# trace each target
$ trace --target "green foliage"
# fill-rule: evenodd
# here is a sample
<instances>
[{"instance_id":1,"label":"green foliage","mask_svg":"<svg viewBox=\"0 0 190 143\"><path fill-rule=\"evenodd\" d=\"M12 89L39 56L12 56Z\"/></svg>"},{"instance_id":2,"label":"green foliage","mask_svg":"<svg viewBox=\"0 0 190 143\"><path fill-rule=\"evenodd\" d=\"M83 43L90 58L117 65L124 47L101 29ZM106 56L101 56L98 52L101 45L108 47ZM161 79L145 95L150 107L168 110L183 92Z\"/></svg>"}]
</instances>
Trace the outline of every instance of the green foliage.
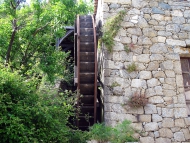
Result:
<instances>
[{"instance_id":1,"label":"green foliage","mask_svg":"<svg viewBox=\"0 0 190 143\"><path fill-rule=\"evenodd\" d=\"M17 143L26 142L48 142L71 143L84 143L88 136L87 132L77 131L79 130L73 130L68 126L69 122L68 121L69 117L73 116L75 112L73 107L74 101L74 96L70 96L72 92L65 92L61 94L50 94L50 95L39 92L39 93L36 92L33 81L27 81L18 75L7 70L0 69L0 116L0 137L2 143L11 142Z\"/></svg>"},{"instance_id":2,"label":"green foliage","mask_svg":"<svg viewBox=\"0 0 190 143\"><path fill-rule=\"evenodd\" d=\"M112 52L113 49L112 49L114 45L114 39L113 39L116 35L118 32L120 28L120 24L122 21L126 13L125 11L120 11L117 15L107 20L107 21L103 27L102 31L103 33L103 37L102 35L101 40L105 45L109 52Z\"/></svg>"},{"instance_id":3,"label":"green foliage","mask_svg":"<svg viewBox=\"0 0 190 143\"><path fill-rule=\"evenodd\" d=\"M106 126L105 124L101 123L94 124L91 128L90 126L90 138L96 140L100 142L105 142L110 141L112 143L123 143L133 141L137 141L137 139L133 138L133 133L134 135L135 130L130 126L131 122L127 120L126 120L114 127Z\"/></svg>"},{"instance_id":4,"label":"green foliage","mask_svg":"<svg viewBox=\"0 0 190 143\"><path fill-rule=\"evenodd\" d=\"M111 86L111 88L118 86L119 86L121 85L117 82L113 82Z\"/></svg>"},{"instance_id":5,"label":"green foliage","mask_svg":"<svg viewBox=\"0 0 190 143\"><path fill-rule=\"evenodd\" d=\"M127 71L130 72L136 71L136 67L137 68L135 64L136 63L132 63L127 66Z\"/></svg>"},{"instance_id":6,"label":"green foliage","mask_svg":"<svg viewBox=\"0 0 190 143\"><path fill-rule=\"evenodd\" d=\"M65 0L57 1L59 0L45 1L38 1L34 0L30 2L30 5L28 5L21 0L4 0L0 5L0 63L10 66L13 71L19 71L19 75L20 74L28 78L36 76L41 77L46 76L49 81L53 82L56 77L60 77L65 79L66 81L71 79L72 77L71 73L68 73L69 68L67 62L68 64L69 58L68 60L69 53L60 52L55 46L56 38L62 37L65 33L64 26L68 26L73 25L77 14L87 14L92 10L92 6L88 5L82 0L77 3L72 0ZM69 79L67 75L70 75Z\"/></svg>"},{"instance_id":7,"label":"green foliage","mask_svg":"<svg viewBox=\"0 0 190 143\"><path fill-rule=\"evenodd\" d=\"M126 45L124 47L125 52L128 53L131 51L129 47Z\"/></svg>"}]
</instances>

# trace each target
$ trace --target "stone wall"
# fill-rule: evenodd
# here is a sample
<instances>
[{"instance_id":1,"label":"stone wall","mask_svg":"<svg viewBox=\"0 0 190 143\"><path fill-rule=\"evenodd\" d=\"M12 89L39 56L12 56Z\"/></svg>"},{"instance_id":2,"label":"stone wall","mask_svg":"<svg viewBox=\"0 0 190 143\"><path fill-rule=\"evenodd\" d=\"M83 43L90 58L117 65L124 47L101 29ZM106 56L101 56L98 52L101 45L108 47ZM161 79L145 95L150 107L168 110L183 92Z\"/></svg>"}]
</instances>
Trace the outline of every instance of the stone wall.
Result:
<instances>
[{"instance_id":1,"label":"stone wall","mask_svg":"<svg viewBox=\"0 0 190 143\"><path fill-rule=\"evenodd\" d=\"M103 90L104 102L104 119L106 124L114 126L117 123L126 119L131 120L134 127L145 133L142 135L136 134L136 136L140 138L140 143L165 143L190 142L190 117L187 116L183 82L180 60L180 54L189 53L188 47L190 47L190 0L186 1L153 0L103 0L99 5L97 19L102 20L103 25L108 18L113 16L122 10L128 11L121 25L120 31L114 39L115 43L112 54L107 51L105 46L102 46L100 54L101 75L101 79L104 86ZM127 102L134 92L145 94L148 98L149 104L144 107L138 108L132 108L128 106ZM137 66L137 70L130 73L126 70L129 64L134 62ZM124 48L127 44L131 51L127 53Z\"/></svg>"}]
</instances>

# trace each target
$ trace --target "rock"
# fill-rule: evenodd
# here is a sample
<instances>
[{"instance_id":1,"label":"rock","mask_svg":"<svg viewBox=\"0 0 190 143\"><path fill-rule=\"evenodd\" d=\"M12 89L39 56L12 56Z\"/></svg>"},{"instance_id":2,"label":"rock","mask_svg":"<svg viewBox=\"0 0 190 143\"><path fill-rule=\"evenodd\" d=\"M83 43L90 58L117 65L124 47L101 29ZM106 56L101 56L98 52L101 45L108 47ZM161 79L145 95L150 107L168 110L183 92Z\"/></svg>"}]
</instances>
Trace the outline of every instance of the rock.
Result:
<instances>
[{"instance_id":1,"label":"rock","mask_svg":"<svg viewBox=\"0 0 190 143\"><path fill-rule=\"evenodd\" d=\"M186 140L189 140L190 138L190 131L187 129L182 129L182 131L184 135Z\"/></svg>"},{"instance_id":2,"label":"rock","mask_svg":"<svg viewBox=\"0 0 190 143\"><path fill-rule=\"evenodd\" d=\"M137 56L137 61L143 63L149 63L150 61L150 55L148 54L142 54Z\"/></svg>"},{"instance_id":3,"label":"rock","mask_svg":"<svg viewBox=\"0 0 190 143\"><path fill-rule=\"evenodd\" d=\"M176 16L181 17L183 16L183 13L179 10L173 10L171 13L172 16Z\"/></svg>"},{"instance_id":4,"label":"rock","mask_svg":"<svg viewBox=\"0 0 190 143\"><path fill-rule=\"evenodd\" d=\"M151 28L143 28L143 34L148 37L156 37L157 36L157 32Z\"/></svg>"},{"instance_id":5,"label":"rock","mask_svg":"<svg viewBox=\"0 0 190 143\"><path fill-rule=\"evenodd\" d=\"M188 39L186 40L185 41L187 46L190 46L190 40Z\"/></svg>"},{"instance_id":6,"label":"rock","mask_svg":"<svg viewBox=\"0 0 190 143\"><path fill-rule=\"evenodd\" d=\"M149 103L154 103L152 104L156 103L158 104L159 103L163 103L164 101L162 97L160 96L151 96L153 97L149 97L149 101L148 99Z\"/></svg>"},{"instance_id":7,"label":"rock","mask_svg":"<svg viewBox=\"0 0 190 143\"><path fill-rule=\"evenodd\" d=\"M150 88L146 89L146 93L145 91L146 97L150 97L156 95L156 93L154 89L155 88Z\"/></svg>"},{"instance_id":8,"label":"rock","mask_svg":"<svg viewBox=\"0 0 190 143\"><path fill-rule=\"evenodd\" d=\"M169 60L165 61L160 64L160 68L163 70L173 70L173 62Z\"/></svg>"},{"instance_id":9,"label":"rock","mask_svg":"<svg viewBox=\"0 0 190 143\"><path fill-rule=\"evenodd\" d=\"M185 124L188 126L190 126L190 117L183 119L185 120Z\"/></svg>"},{"instance_id":10,"label":"rock","mask_svg":"<svg viewBox=\"0 0 190 143\"><path fill-rule=\"evenodd\" d=\"M158 42L163 43L165 43L166 39L166 37L160 36L158 36Z\"/></svg>"},{"instance_id":11,"label":"rock","mask_svg":"<svg viewBox=\"0 0 190 143\"><path fill-rule=\"evenodd\" d=\"M157 70L159 67L159 63L154 61L155 62L150 62L148 65L147 71L148 70L152 71L153 70Z\"/></svg>"},{"instance_id":12,"label":"rock","mask_svg":"<svg viewBox=\"0 0 190 143\"><path fill-rule=\"evenodd\" d=\"M162 121L162 117L157 114L153 114L152 117L152 121L154 122L158 122Z\"/></svg>"},{"instance_id":13,"label":"rock","mask_svg":"<svg viewBox=\"0 0 190 143\"><path fill-rule=\"evenodd\" d=\"M190 24L184 24L181 26L181 30L190 32Z\"/></svg>"},{"instance_id":14,"label":"rock","mask_svg":"<svg viewBox=\"0 0 190 143\"><path fill-rule=\"evenodd\" d=\"M143 39L142 44L145 45L152 45L152 43L150 39L146 37L146 38Z\"/></svg>"},{"instance_id":15,"label":"rock","mask_svg":"<svg viewBox=\"0 0 190 143\"><path fill-rule=\"evenodd\" d=\"M167 77L175 77L175 75L174 71L170 70L166 70L165 73Z\"/></svg>"},{"instance_id":16,"label":"rock","mask_svg":"<svg viewBox=\"0 0 190 143\"><path fill-rule=\"evenodd\" d=\"M177 24L170 24L166 26L166 31L177 33L180 31L180 26Z\"/></svg>"},{"instance_id":17,"label":"rock","mask_svg":"<svg viewBox=\"0 0 190 143\"><path fill-rule=\"evenodd\" d=\"M142 34L142 32L140 28L129 28L128 27L127 32L134 35L141 36Z\"/></svg>"},{"instance_id":18,"label":"rock","mask_svg":"<svg viewBox=\"0 0 190 143\"><path fill-rule=\"evenodd\" d=\"M140 137L140 142L143 143L154 143L154 138L152 137Z\"/></svg>"},{"instance_id":19,"label":"rock","mask_svg":"<svg viewBox=\"0 0 190 143\"><path fill-rule=\"evenodd\" d=\"M187 115L186 108L175 108L174 110L174 114L175 118L182 118L187 117Z\"/></svg>"},{"instance_id":20,"label":"rock","mask_svg":"<svg viewBox=\"0 0 190 143\"><path fill-rule=\"evenodd\" d=\"M177 87L183 87L184 86L183 83L183 79L182 75L176 75L176 79L177 83L176 81Z\"/></svg>"},{"instance_id":21,"label":"rock","mask_svg":"<svg viewBox=\"0 0 190 143\"><path fill-rule=\"evenodd\" d=\"M147 80L148 87L153 87L159 85L161 83L157 80L159 79L153 78L149 80Z\"/></svg>"},{"instance_id":22,"label":"rock","mask_svg":"<svg viewBox=\"0 0 190 143\"><path fill-rule=\"evenodd\" d=\"M179 54L175 53L170 53L165 55L166 59L171 60L180 60L180 58Z\"/></svg>"},{"instance_id":23,"label":"rock","mask_svg":"<svg viewBox=\"0 0 190 143\"><path fill-rule=\"evenodd\" d=\"M142 85L142 79L132 79L131 86L132 87L140 88Z\"/></svg>"},{"instance_id":24,"label":"rock","mask_svg":"<svg viewBox=\"0 0 190 143\"><path fill-rule=\"evenodd\" d=\"M171 6L170 5L163 2L159 2L159 7L165 10L170 10L171 8Z\"/></svg>"},{"instance_id":25,"label":"rock","mask_svg":"<svg viewBox=\"0 0 190 143\"><path fill-rule=\"evenodd\" d=\"M151 115L139 115L139 121L142 122L151 122Z\"/></svg>"},{"instance_id":26,"label":"rock","mask_svg":"<svg viewBox=\"0 0 190 143\"><path fill-rule=\"evenodd\" d=\"M175 133L174 134L174 139L177 141L181 141L179 142L185 141L185 138L183 132L177 132Z\"/></svg>"},{"instance_id":27,"label":"rock","mask_svg":"<svg viewBox=\"0 0 190 143\"><path fill-rule=\"evenodd\" d=\"M174 110L169 108L162 108L162 117L173 117L174 115Z\"/></svg>"},{"instance_id":28,"label":"rock","mask_svg":"<svg viewBox=\"0 0 190 143\"><path fill-rule=\"evenodd\" d=\"M139 10L135 8L132 9L127 12L128 15L136 15L134 14L139 15L140 14L140 10Z\"/></svg>"},{"instance_id":29,"label":"rock","mask_svg":"<svg viewBox=\"0 0 190 143\"><path fill-rule=\"evenodd\" d=\"M155 142L156 143L171 143L171 139L165 138L157 138Z\"/></svg>"},{"instance_id":30,"label":"rock","mask_svg":"<svg viewBox=\"0 0 190 143\"><path fill-rule=\"evenodd\" d=\"M153 61L163 61L164 59L163 55L159 54L153 54L150 56L150 60Z\"/></svg>"},{"instance_id":31,"label":"rock","mask_svg":"<svg viewBox=\"0 0 190 143\"><path fill-rule=\"evenodd\" d=\"M181 24L185 23L185 18L183 17L172 17L172 22L177 24Z\"/></svg>"},{"instance_id":32,"label":"rock","mask_svg":"<svg viewBox=\"0 0 190 143\"><path fill-rule=\"evenodd\" d=\"M152 19L154 19L158 21L163 21L164 20L164 16L160 14L153 14L151 15Z\"/></svg>"},{"instance_id":33,"label":"rock","mask_svg":"<svg viewBox=\"0 0 190 143\"><path fill-rule=\"evenodd\" d=\"M185 10L184 13L184 17L186 18L190 18L190 10Z\"/></svg>"},{"instance_id":34,"label":"rock","mask_svg":"<svg viewBox=\"0 0 190 143\"><path fill-rule=\"evenodd\" d=\"M130 44L131 42L131 38L127 37L121 37L121 43L126 44Z\"/></svg>"},{"instance_id":35,"label":"rock","mask_svg":"<svg viewBox=\"0 0 190 143\"><path fill-rule=\"evenodd\" d=\"M132 43L135 44L137 43L137 38L139 38L135 35L132 35Z\"/></svg>"},{"instance_id":36,"label":"rock","mask_svg":"<svg viewBox=\"0 0 190 143\"><path fill-rule=\"evenodd\" d=\"M103 6L103 11L109 12L107 11L109 11L109 7L107 3L104 3Z\"/></svg>"},{"instance_id":37,"label":"rock","mask_svg":"<svg viewBox=\"0 0 190 143\"><path fill-rule=\"evenodd\" d=\"M161 128L159 131L160 138L161 137L172 138L173 136L173 134L171 130L167 128Z\"/></svg>"},{"instance_id":38,"label":"rock","mask_svg":"<svg viewBox=\"0 0 190 143\"><path fill-rule=\"evenodd\" d=\"M152 78L152 75L150 71L141 71L139 74L139 78L142 79L148 79Z\"/></svg>"},{"instance_id":39,"label":"rock","mask_svg":"<svg viewBox=\"0 0 190 143\"><path fill-rule=\"evenodd\" d=\"M158 35L160 36L169 37L167 36L172 36L172 33L170 32L162 31L158 31Z\"/></svg>"},{"instance_id":40,"label":"rock","mask_svg":"<svg viewBox=\"0 0 190 143\"><path fill-rule=\"evenodd\" d=\"M134 27L134 24L130 22L127 22L123 21L122 23L121 21L121 26L125 28L130 28Z\"/></svg>"},{"instance_id":41,"label":"rock","mask_svg":"<svg viewBox=\"0 0 190 143\"><path fill-rule=\"evenodd\" d=\"M185 124L184 119L175 119L175 126L178 127L185 127Z\"/></svg>"},{"instance_id":42,"label":"rock","mask_svg":"<svg viewBox=\"0 0 190 143\"><path fill-rule=\"evenodd\" d=\"M146 123L144 127L145 131L154 131L158 130L158 124L155 122L149 122L151 123Z\"/></svg>"},{"instance_id":43,"label":"rock","mask_svg":"<svg viewBox=\"0 0 190 143\"><path fill-rule=\"evenodd\" d=\"M145 113L146 114L156 114L157 112L156 106L152 104L148 104L144 107Z\"/></svg>"},{"instance_id":44,"label":"rock","mask_svg":"<svg viewBox=\"0 0 190 143\"><path fill-rule=\"evenodd\" d=\"M153 45L150 47L150 49L151 53L156 54L162 54L167 52L167 49L165 44L161 43L157 43Z\"/></svg>"},{"instance_id":45,"label":"rock","mask_svg":"<svg viewBox=\"0 0 190 143\"><path fill-rule=\"evenodd\" d=\"M152 25L158 25L158 22L155 20L150 20L148 23Z\"/></svg>"},{"instance_id":46,"label":"rock","mask_svg":"<svg viewBox=\"0 0 190 143\"><path fill-rule=\"evenodd\" d=\"M139 22L138 25L140 28L150 27L149 26L147 22L143 17L139 17L138 22Z\"/></svg>"},{"instance_id":47,"label":"rock","mask_svg":"<svg viewBox=\"0 0 190 143\"><path fill-rule=\"evenodd\" d=\"M120 4L112 3L111 4L109 7L112 9L112 8L115 9L119 8L120 6Z\"/></svg>"},{"instance_id":48,"label":"rock","mask_svg":"<svg viewBox=\"0 0 190 143\"><path fill-rule=\"evenodd\" d=\"M175 78L166 78L165 81L166 84L169 84L175 86L176 82Z\"/></svg>"},{"instance_id":49,"label":"rock","mask_svg":"<svg viewBox=\"0 0 190 143\"><path fill-rule=\"evenodd\" d=\"M132 6L136 8L141 8L146 6L147 5L149 4L145 1L141 0L132 0Z\"/></svg>"},{"instance_id":50,"label":"rock","mask_svg":"<svg viewBox=\"0 0 190 143\"><path fill-rule=\"evenodd\" d=\"M155 14L164 14L166 13L162 10L156 7L153 7L152 9L152 13Z\"/></svg>"},{"instance_id":51,"label":"rock","mask_svg":"<svg viewBox=\"0 0 190 143\"><path fill-rule=\"evenodd\" d=\"M104 2L111 3L125 4L129 4L130 5L131 4L131 0L104 0Z\"/></svg>"},{"instance_id":52,"label":"rock","mask_svg":"<svg viewBox=\"0 0 190 143\"><path fill-rule=\"evenodd\" d=\"M157 96L158 95L163 95L162 88L161 86L157 86L155 87L154 88Z\"/></svg>"},{"instance_id":53,"label":"rock","mask_svg":"<svg viewBox=\"0 0 190 143\"><path fill-rule=\"evenodd\" d=\"M174 120L171 118L164 118L162 122L162 127L165 128L169 128L174 127Z\"/></svg>"}]
</instances>

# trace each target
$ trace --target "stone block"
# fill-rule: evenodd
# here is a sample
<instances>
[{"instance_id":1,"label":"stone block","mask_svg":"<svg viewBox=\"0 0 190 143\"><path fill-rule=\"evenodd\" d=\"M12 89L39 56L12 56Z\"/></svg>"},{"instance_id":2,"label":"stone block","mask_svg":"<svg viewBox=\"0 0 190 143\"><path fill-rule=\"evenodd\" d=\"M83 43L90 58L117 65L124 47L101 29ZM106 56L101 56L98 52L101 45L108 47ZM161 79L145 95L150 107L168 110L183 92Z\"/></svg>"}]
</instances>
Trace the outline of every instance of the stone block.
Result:
<instances>
[{"instance_id":1,"label":"stone block","mask_svg":"<svg viewBox=\"0 0 190 143\"><path fill-rule=\"evenodd\" d=\"M112 3L125 4L129 4L130 5L131 4L131 0L104 0L105 3Z\"/></svg>"},{"instance_id":2,"label":"stone block","mask_svg":"<svg viewBox=\"0 0 190 143\"><path fill-rule=\"evenodd\" d=\"M148 23L147 22L143 17L139 17L138 21L138 25L140 28L144 28L149 27ZM140 11L139 10L139 12L140 12Z\"/></svg>"},{"instance_id":3,"label":"stone block","mask_svg":"<svg viewBox=\"0 0 190 143\"><path fill-rule=\"evenodd\" d=\"M162 127L165 128L170 128L174 127L174 120L171 118L164 118L162 122Z\"/></svg>"},{"instance_id":4,"label":"stone block","mask_svg":"<svg viewBox=\"0 0 190 143\"><path fill-rule=\"evenodd\" d=\"M185 122L186 125L189 126L190 126L190 117L186 118L184 118Z\"/></svg>"},{"instance_id":5,"label":"stone block","mask_svg":"<svg viewBox=\"0 0 190 143\"><path fill-rule=\"evenodd\" d=\"M147 104L144 108L145 112L145 114L156 114L157 112L156 105L151 104Z\"/></svg>"},{"instance_id":6,"label":"stone block","mask_svg":"<svg viewBox=\"0 0 190 143\"><path fill-rule=\"evenodd\" d=\"M179 54L175 53L169 53L165 55L166 59L171 60L175 60L179 61L180 59L180 58Z\"/></svg>"},{"instance_id":7,"label":"stone block","mask_svg":"<svg viewBox=\"0 0 190 143\"><path fill-rule=\"evenodd\" d=\"M134 27L134 24L131 22L127 22L123 21L122 23L121 21L121 26L125 28L130 28Z\"/></svg>"},{"instance_id":8,"label":"stone block","mask_svg":"<svg viewBox=\"0 0 190 143\"><path fill-rule=\"evenodd\" d=\"M153 45L150 47L150 52L154 54L162 54L167 52L167 49L165 44L163 43L157 43Z\"/></svg>"},{"instance_id":9,"label":"stone block","mask_svg":"<svg viewBox=\"0 0 190 143\"><path fill-rule=\"evenodd\" d=\"M158 25L158 22L155 20L150 20L148 23L151 25Z\"/></svg>"},{"instance_id":10,"label":"stone block","mask_svg":"<svg viewBox=\"0 0 190 143\"><path fill-rule=\"evenodd\" d=\"M172 36L172 33L170 32L162 31L158 31L158 35L161 36L167 37Z\"/></svg>"},{"instance_id":11,"label":"stone block","mask_svg":"<svg viewBox=\"0 0 190 143\"><path fill-rule=\"evenodd\" d=\"M148 54L142 54L137 56L137 61L143 63L149 63L150 61L150 55Z\"/></svg>"},{"instance_id":12,"label":"stone block","mask_svg":"<svg viewBox=\"0 0 190 143\"><path fill-rule=\"evenodd\" d=\"M179 24L168 24L166 27L166 31L177 33L180 31L180 27Z\"/></svg>"},{"instance_id":13,"label":"stone block","mask_svg":"<svg viewBox=\"0 0 190 143\"><path fill-rule=\"evenodd\" d=\"M132 87L140 88L142 85L142 79L132 79L131 86Z\"/></svg>"},{"instance_id":14,"label":"stone block","mask_svg":"<svg viewBox=\"0 0 190 143\"><path fill-rule=\"evenodd\" d=\"M182 72L181 68L181 64L180 61L175 61L174 63L173 61L174 68L174 72L177 74L181 74Z\"/></svg>"},{"instance_id":15,"label":"stone block","mask_svg":"<svg viewBox=\"0 0 190 143\"><path fill-rule=\"evenodd\" d=\"M156 143L171 143L171 139L165 138L157 138L155 142Z\"/></svg>"},{"instance_id":16,"label":"stone block","mask_svg":"<svg viewBox=\"0 0 190 143\"><path fill-rule=\"evenodd\" d=\"M173 70L166 70L165 72L166 76L170 78L170 77L173 78L175 77L175 74Z\"/></svg>"},{"instance_id":17,"label":"stone block","mask_svg":"<svg viewBox=\"0 0 190 143\"><path fill-rule=\"evenodd\" d=\"M161 43L165 43L166 39L166 37L160 36L158 36L158 42Z\"/></svg>"},{"instance_id":18,"label":"stone block","mask_svg":"<svg viewBox=\"0 0 190 143\"><path fill-rule=\"evenodd\" d=\"M162 121L162 117L161 116L157 114L153 114L152 117L152 121L154 122L158 122Z\"/></svg>"},{"instance_id":19,"label":"stone block","mask_svg":"<svg viewBox=\"0 0 190 143\"><path fill-rule=\"evenodd\" d=\"M158 103L156 104L160 103L164 103L164 101L162 97L160 96L151 96L153 97L149 97L149 101L148 99L149 103Z\"/></svg>"},{"instance_id":20,"label":"stone block","mask_svg":"<svg viewBox=\"0 0 190 143\"><path fill-rule=\"evenodd\" d=\"M144 35L148 37L156 37L157 35L157 33L154 29L150 28L143 28L143 35Z\"/></svg>"},{"instance_id":21,"label":"stone block","mask_svg":"<svg viewBox=\"0 0 190 143\"><path fill-rule=\"evenodd\" d=\"M158 123L154 122L149 122L151 123L146 123L144 127L145 131L154 131L158 130Z\"/></svg>"},{"instance_id":22,"label":"stone block","mask_svg":"<svg viewBox=\"0 0 190 143\"><path fill-rule=\"evenodd\" d=\"M186 18L190 18L190 10L185 10L184 13L184 17Z\"/></svg>"},{"instance_id":23,"label":"stone block","mask_svg":"<svg viewBox=\"0 0 190 143\"><path fill-rule=\"evenodd\" d=\"M162 108L162 117L173 117L174 115L174 110L169 108Z\"/></svg>"},{"instance_id":24,"label":"stone block","mask_svg":"<svg viewBox=\"0 0 190 143\"><path fill-rule=\"evenodd\" d=\"M165 83L168 84L175 86L176 85L175 78L165 78Z\"/></svg>"},{"instance_id":25,"label":"stone block","mask_svg":"<svg viewBox=\"0 0 190 143\"><path fill-rule=\"evenodd\" d=\"M164 59L163 55L159 54L153 54L150 56L150 60L153 61L163 61Z\"/></svg>"},{"instance_id":26,"label":"stone block","mask_svg":"<svg viewBox=\"0 0 190 143\"><path fill-rule=\"evenodd\" d=\"M148 6L148 2L140 0L132 0L132 6L136 8L142 8L146 6L147 4Z\"/></svg>"},{"instance_id":27,"label":"stone block","mask_svg":"<svg viewBox=\"0 0 190 143\"><path fill-rule=\"evenodd\" d=\"M179 40L167 39L166 42L168 45L177 46L187 47L186 46L186 45L185 41Z\"/></svg>"},{"instance_id":28,"label":"stone block","mask_svg":"<svg viewBox=\"0 0 190 143\"><path fill-rule=\"evenodd\" d=\"M190 29L190 24L183 24L181 27L182 30L184 31L188 31L189 33Z\"/></svg>"},{"instance_id":29,"label":"stone block","mask_svg":"<svg viewBox=\"0 0 190 143\"><path fill-rule=\"evenodd\" d=\"M190 138L190 131L187 129L182 129L182 131L184 135L186 140L189 140Z\"/></svg>"},{"instance_id":30,"label":"stone block","mask_svg":"<svg viewBox=\"0 0 190 143\"><path fill-rule=\"evenodd\" d=\"M172 131L168 128L161 128L159 131L159 133L160 137L171 138L173 137L173 135Z\"/></svg>"},{"instance_id":31,"label":"stone block","mask_svg":"<svg viewBox=\"0 0 190 143\"><path fill-rule=\"evenodd\" d=\"M181 141L179 142L185 141L185 137L183 133L184 132L178 132L174 133L174 139L177 141Z\"/></svg>"},{"instance_id":32,"label":"stone block","mask_svg":"<svg viewBox=\"0 0 190 143\"><path fill-rule=\"evenodd\" d=\"M160 83L158 80L159 79L153 78L149 80L147 80L147 83L148 87L153 87L161 84Z\"/></svg>"},{"instance_id":33,"label":"stone block","mask_svg":"<svg viewBox=\"0 0 190 143\"><path fill-rule=\"evenodd\" d=\"M176 75L176 79L177 83L176 81L177 87L183 87L184 86L183 83L183 79L182 75Z\"/></svg>"},{"instance_id":34,"label":"stone block","mask_svg":"<svg viewBox=\"0 0 190 143\"><path fill-rule=\"evenodd\" d=\"M176 16L181 17L183 16L183 12L182 14L181 10L173 10L171 14L172 16Z\"/></svg>"},{"instance_id":35,"label":"stone block","mask_svg":"<svg viewBox=\"0 0 190 143\"><path fill-rule=\"evenodd\" d=\"M185 124L184 119L175 119L175 126L178 127L185 127Z\"/></svg>"},{"instance_id":36,"label":"stone block","mask_svg":"<svg viewBox=\"0 0 190 143\"><path fill-rule=\"evenodd\" d=\"M136 9L138 8L134 8L130 10L127 12L127 15L140 15L140 10Z\"/></svg>"},{"instance_id":37,"label":"stone block","mask_svg":"<svg viewBox=\"0 0 190 143\"><path fill-rule=\"evenodd\" d=\"M143 45L152 45L152 42L149 38L145 37L142 42Z\"/></svg>"},{"instance_id":38,"label":"stone block","mask_svg":"<svg viewBox=\"0 0 190 143\"><path fill-rule=\"evenodd\" d=\"M146 97L150 97L156 95L156 93L154 89L155 88L149 88L147 89L146 89L145 93Z\"/></svg>"},{"instance_id":39,"label":"stone block","mask_svg":"<svg viewBox=\"0 0 190 143\"><path fill-rule=\"evenodd\" d=\"M135 129L141 131L142 131L143 127L142 128L142 123L132 123L131 126Z\"/></svg>"},{"instance_id":40,"label":"stone block","mask_svg":"<svg viewBox=\"0 0 190 143\"><path fill-rule=\"evenodd\" d=\"M156 78L165 78L166 76L164 72L162 71L152 71L153 77Z\"/></svg>"},{"instance_id":41,"label":"stone block","mask_svg":"<svg viewBox=\"0 0 190 143\"><path fill-rule=\"evenodd\" d=\"M127 31L129 34L140 36L142 35L142 32L140 28L128 28Z\"/></svg>"},{"instance_id":42,"label":"stone block","mask_svg":"<svg viewBox=\"0 0 190 143\"><path fill-rule=\"evenodd\" d=\"M132 43L131 42L131 38L127 37L121 37L121 43L126 44Z\"/></svg>"},{"instance_id":43,"label":"stone block","mask_svg":"<svg viewBox=\"0 0 190 143\"><path fill-rule=\"evenodd\" d=\"M176 16L172 17L172 22L177 24L181 24L185 23L185 18L183 17L174 17Z\"/></svg>"},{"instance_id":44,"label":"stone block","mask_svg":"<svg viewBox=\"0 0 190 143\"><path fill-rule=\"evenodd\" d=\"M159 62L155 61L151 62L148 64L147 70L154 71L152 70L157 70L159 67Z\"/></svg>"},{"instance_id":45,"label":"stone block","mask_svg":"<svg viewBox=\"0 0 190 143\"><path fill-rule=\"evenodd\" d=\"M152 137L140 137L140 143L154 143L154 138Z\"/></svg>"},{"instance_id":46,"label":"stone block","mask_svg":"<svg viewBox=\"0 0 190 143\"><path fill-rule=\"evenodd\" d=\"M180 118L187 117L187 112L186 108L175 108L174 110L174 114L175 118Z\"/></svg>"},{"instance_id":47,"label":"stone block","mask_svg":"<svg viewBox=\"0 0 190 143\"><path fill-rule=\"evenodd\" d=\"M142 122L151 122L151 115L139 115L139 121Z\"/></svg>"},{"instance_id":48,"label":"stone block","mask_svg":"<svg viewBox=\"0 0 190 143\"><path fill-rule=\"evenodd\" d=\"M153 7L152 9L152 13L155 14L163 14L164 16L165 12L164 11L156 7Z\"/></svg>"},{"instance_id":49,"label":"stone block","mask_svg":"<svg viewBox=\"0 0 190 143\"><path fill-rule=\"evenodd\" d=\"M163 21L164 20L164 16L160 14L153 14L151 15L152 19L154 19L158 21Z\"/></svg>"},{"instance_id":50,"label":"stone block","mask_svg":"<svg viewBox=\"0 0 190 143\"><path fill-rule=\"evenodd\" d=\"M171 8L172 7L168 4L164 2L159 2L159 7L165 10L170 10Z\"/></svg>"},{"instance_id":51,"label":"stone block","mask_svg":"<svg viewBox=\"0 0 190 143\"><path fill-rule=\"evenodd\" d=\"M143 71L139 72L139 78L142 79L151 79L152 77L152 73L149 71Z\"/></svg>"},{"instance_id":52,"label":"stone block","mask_svg":"<svg viewBox=\"0 0 190 143\"><path fill-rule=\"evenodd\" d=\"M160 64L161 69L166 70L173 70L173 61L169 60L165 61Z\"/></svg>"},{"instance_id":53,"label":"stone block","mask_svg":"<svg viewBox=\"0 0 190 143\"><path fill-rule=\"evenodd\" d=\"M157 96L158 95L163 95L162 88L161 86L157 86L155 87L154 88Z\"/></svg>"}]
</instances>

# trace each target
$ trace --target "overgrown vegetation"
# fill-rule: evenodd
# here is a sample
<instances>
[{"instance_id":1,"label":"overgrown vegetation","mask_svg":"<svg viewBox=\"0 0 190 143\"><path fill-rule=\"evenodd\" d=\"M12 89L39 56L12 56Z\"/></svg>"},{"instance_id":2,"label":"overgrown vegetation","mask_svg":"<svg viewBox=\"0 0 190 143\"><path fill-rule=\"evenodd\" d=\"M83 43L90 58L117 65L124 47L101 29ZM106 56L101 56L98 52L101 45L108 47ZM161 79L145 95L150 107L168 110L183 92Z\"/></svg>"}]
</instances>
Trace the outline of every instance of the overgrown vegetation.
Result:
<instances>
[{"instance_id":1,"label":"overgrown vegetation","mask_svg":"<svg viewBox=\"0 0 190 143\"><path fill-rule=\"evenodd\" d=\"M137 70L135 69L137 68L135 63L132 63L127 66L127 70L129 73Z\"/></svg>"},{"instance_id":2,"label":"overgrown vegetation","mask_svg":"<svg viewBox=\"0 0 190 143\"><path fill-rule=\"evenodd\" d=\"M146 98L145 94L138 94L136 91L130 98L127 104L131 107L136 108L142 107L146 105L148 103L148 99Z\"/></svg>"},{"instance_id":3,"label":"overgrown vegetation","mask_svg":"<svg viewBox=\"0 0 190 143\"><path fill-rule=\"evenodd\" d=\"M114 81L111 85L111 89L112 88L116 87L121 85L119 83L115 81L115 83Z\"/></svg>"},{"instance_id":4,"label":"overgrown vegetation","mask_svg":"<svg viewBox=\"0 0 190 143\"><path fill-rule=\"evenodd\" d=\"M112 52L113 50L114 42L114 38L118 32L120 28L120 25L126 13L126 11L122 10L124 11L121 11L115 16L107 20L107 21L103 27L102 29L103 35L100 40L100 41L104 43L109 52Z\"/></svg>"},{"instance_id":5,"label":"overgrown vegetation","mask_svg":"<svg viewBox=\"0 0 190 143\"><path fill-rule=\"evenodd\" d=\"M90 138L99 141L101 143L107 142L108 141L112 143L121 143L137 141L138 140L134 138L133 135L135 132L135 130L130 126L131 122L127 120L124 121L116 126L115 127L107 126L103 123L94 124L91 128L90 126Z\"/></svg>"},{"instance_id":6,"label":"overgrown vegetation","mask_svg":"<svg viewBox=\"0 0 190 143\"><path fill-rule=\"evenodd\" d=\"M27 81L16 73L13 73L4 69L0 69L0 108L0 137L2 143L11 142L17 143L24 142L48 142L71 143L84 142L87 138L87 132L77 131L79 130L73 130L69 124L69 117L73 116L75 111L73 107L75 100L75 96L69 96L73 93L69 92L65 92L61 94L49 94L41 92L37 93L34 85L35 81Z\"/></svg>"}]
</instances>

